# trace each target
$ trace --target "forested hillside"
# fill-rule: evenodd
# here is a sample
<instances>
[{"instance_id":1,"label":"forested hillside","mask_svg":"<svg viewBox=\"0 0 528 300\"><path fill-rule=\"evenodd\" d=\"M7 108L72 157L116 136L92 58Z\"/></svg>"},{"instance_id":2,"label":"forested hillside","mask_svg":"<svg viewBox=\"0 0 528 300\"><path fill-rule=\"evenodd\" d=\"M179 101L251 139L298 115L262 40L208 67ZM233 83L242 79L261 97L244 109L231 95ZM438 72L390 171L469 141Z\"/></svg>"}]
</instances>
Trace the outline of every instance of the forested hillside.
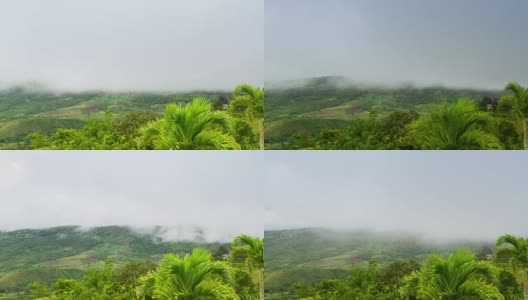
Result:
<instances>
[{"instance_id":1,"label":"forested hillside","mask_svg":"<svg viewBox=\"0 0 528 300\"><path fill-rule=\"evenodd\" d=\"M457 89L442 87L416 87L412 85L392 86L378 86L359 84L340 77L323 77L304 80L267 83L265 132L267 149L362 149L513 149L523 149L523 123L527 115L528 91L517 85L507 87L507 91L501 91L470 89Z\"/></svg>"},{"instance_id":2,"label":"forested hillside","mask_svg":"<svg viewBox=\"0 0 528 300\"><path fill-rule=\"evenodd\" d=\"M260 148L263 148L262 104L263 100L263 91L244 85L237 86L233 93L220 91L216 92L199 91L182 93L120 93L98 92L61 93L48 91L42 88L16 87L0 90L0 149L51 149L64 150L82 149L86 150L97 149L181 149L189 148L208 149L258 149L260 133ZM163 117L171 118L171 122L182 122L177 111L178 106L185 108L179 115L185 115L193 121L182 124L168 124L162 129ZM184 132L190 136L176 136L174 129L166 126L195 127ZM166 142L157 144L156 135L160 135ZM183 139L186 145L181 145ZM168 139L174 140L168 143Z\"/></svg>"},{"instance_id":3,"label":"forested hillside","mask_svg":"<svg viewBox=\"0 0 528 300\"><path fill-rule=\"evenodd\" d=\"M440 241L412 234L394 233L383 233L365 230L361 231L318 229L298 229L294 230L265 231L266 249L265 253L266 269L266 289L269 299L297 299L297 293L304 290L308 294L315 295L316 287L322 282L329 279L345 280L359 270L367 271L374 264L380 272L393 268L397 265L405 269L410 264L417 267L423 263L430 254L435 253L442 255L447 255L462 247L474 251L479 259L488 260L493 253L494 241Z\"/></svg>"},{"instance_id":4,"label":"forested hillside","mask_svg":"<svg viewBox=\"0 0 528 300\"><path fill-rule=\"evenodd\" d=\"M161 239L165 229L159 228L139 233L125 227L112 226L87 229L72 226L35 230L21 230L5 232L0 232L0 295L10 293L27 291L29 283L36 282L50 284L61 278L68 278L77 279L83 277L88 270L94 268L103 268L107 260L111 261L117 267L121 267L131 262L141 262L149 260L156 262L166 253L184 254L189 253L196 247L200 247L208 249L214 253L221 248L227 248L229 244L206 243L197 232L196 241L180 242L172 242Z\"/></svg>"},{"instance_id":5,"label":"forested hillside","mask_svg":"<svg viewBox=\"0 0 528 300\"><path fill-rule=\"evenodd\" d=\"M122 116L129 112L151 111L158 115L162 113L168 103L186 103L197 97L207 97L213 102L217 102L229 96L229 92L194 92L173 94L169 93L119 93L97 92L63 93L57 93L40 89L31 89L24 86L0 90L0 145L12 147L18 145L22 147L28 139L27 135L33 133L41 133L47 135L54 133L60 128L69 129L77 129L82 127L89 118L103 118L106 111L111 111L118 117Z\"/></svg>"}]
</instances>

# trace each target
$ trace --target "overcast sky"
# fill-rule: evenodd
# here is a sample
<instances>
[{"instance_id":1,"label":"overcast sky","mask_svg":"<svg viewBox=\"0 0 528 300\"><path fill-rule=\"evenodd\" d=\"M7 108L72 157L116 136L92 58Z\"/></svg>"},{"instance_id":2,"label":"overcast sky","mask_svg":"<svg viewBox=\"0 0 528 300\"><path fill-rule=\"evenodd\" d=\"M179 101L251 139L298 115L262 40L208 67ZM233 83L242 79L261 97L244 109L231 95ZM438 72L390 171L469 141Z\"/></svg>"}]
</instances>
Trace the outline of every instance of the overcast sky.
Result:
<instances>
[{"instance_id":1,"label":"overcast sky","mask_svg":"<svg viewBox=\"0 0 528 300\"><path fill-rule=\"evenodd\" d=\"M160 225L174 228L196 226L204 228L209 239L229 240L234 234L245 233L262 236L262 229L282 229L308 227L323 227L353 229L373 229L383 231L410 231L436 238L493 238L504 233L528 236L526 174L528 159L525 152L421 152L379 152L375 151L337 152L279 151L265 152L114 152L0 152L0 229L37 228L61 225L99 226L106 225L126 225L141 227Z\"/></svg>"},{"instance_id":2,"label":"overcast sky","mask_svg":"<svg viewBox=\"0 0 528 300\"><path fill-rule=\"evenodd\" d=\"M267 187L265 191L265 229L281 229L305 227L328 227L340 229L373 229L381 231L403 231L416 233L435 238L457 238L493 239L505 233L527 236L528 232L526 174L528 167L528 156L523 152L481 152L477 151L435 152L417 151L409 152L371 151L315 152L266 152Z\"/></svg>"},{"instance_id":3,"label":"overcast sky","mask_svg":"<svg viewBox=\"0 0 528 300\"><path fill-rule=\"evenodd\" d=\"M54 88L71 90L100 89L123 90L154 90L231 89L242 82L263 86L264 30L264 0L203 0L183 1L161 0L154 1L142 0L101 0L81 1L59 0L2 0L0 4L0 83L7 84L37 81Z\"/></svg>"},{"instance_id":4,"label":"overcast sky","mask_svg":"<svg viewBox=\"0 0 528 300\"><path fill-rule=\"evenodd\" d=\"M434 1L412 0L324 0L265 0L265 50L266 80L298 79L315 76L336 75L348 76L357 81L368 83L390 83L412 82L422 85L439 84L461 87L502 88L510 81L517 81L524 85L528 84L528 41L526 37L528 25L528 0L497 1L493 0L454 0Z\"/></svg>"},{"instance_id":5,"label":"overcast sky","mask_svg":"<svg viewBox=\"0 0 528 300\"><path fill-rule=\"evenodd\" d=\"M242 233L258 236L263 236L263 204L254 195L258 193L262 183L258 170L262 168L261 156L246 152L136 152L132 151L116 152L91 152L74 151L70 152L0 152L0 231L24 228L42 228L61 225L78 225L87 227L109 225L126 225L142 228L159 225L174 228L173 239L184 233L182 229L198 227L203 228L207 239L229 241L234 236Z\"/></svg>"}]
</instances>

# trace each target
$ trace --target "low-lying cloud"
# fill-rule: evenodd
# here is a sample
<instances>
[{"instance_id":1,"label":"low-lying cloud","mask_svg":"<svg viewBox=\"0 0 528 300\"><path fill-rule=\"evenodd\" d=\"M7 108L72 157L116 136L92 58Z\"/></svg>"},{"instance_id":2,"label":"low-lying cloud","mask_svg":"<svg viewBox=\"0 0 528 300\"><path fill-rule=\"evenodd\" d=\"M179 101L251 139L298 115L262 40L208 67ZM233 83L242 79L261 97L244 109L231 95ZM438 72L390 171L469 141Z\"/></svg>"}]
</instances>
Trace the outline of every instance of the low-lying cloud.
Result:
<instances>
[{"instance_id":1,"label":"low-lying cloud","mask_svg":"<svg viewBox=\"0 0 528 300\"><path fill-rule=\"evenodd\" d=\"M491 240L505 233L528 236L528 220L524 217L528 207L524 178L528 163L523 152L497 152L475 151L460 152L438 151L399 152L381 151L327 152L283 151L262 152L254 151L137 152L131 151L117 152L43 151L39 152L0 152L0 231L27 228L43 228L64 225L78 225L85 228L114 225L128 226L139 232L147 232L158 225L165 229L158 233L168 240L192 239L203 236L207 241L227 241L238 234L263 235L263 230L321 227L343 230L367 229L382 232L404 232L435 240Z\"/></svg>"},{"instance_id":2,"label":"low-lying cloud","mask_svg":"<svg viewBox=\"0 0 528 300\"><path fill-rule=\"evenodd\" d=\"M524 216L528 206L524 175L528 167L524 152L486 152L482 151L454 152L392 152L388 151L296 152L267 152L267 185L264 220L267 230L319 227L335 229L368 229L383 232L404 232L416 234L426 239L452 240L459 239L493 239L505 233L509 233L524 236L528 235L528 221Z\"/></svg>"},{"instance_id":3,"label":"low-lying cloud","mask_svg":"<svg viewBox=\"0 0 528 300\"><path fill-rule=\"evenodd\" d=\"M25 228L42 228L58 226L75 225L88 228L102 226L118 225L147 230L156 226L166 228L162 235L167 239L190 239L198 235L209 241L226 241L242 233L257 236L263 236L262 202L252 196L258 189L258 182L263 182L255 171L261 166L252 153L245 152L79 152L0 152L0 187L1 193L0 230L9 230Z\"/></svg>"}]
</instances>

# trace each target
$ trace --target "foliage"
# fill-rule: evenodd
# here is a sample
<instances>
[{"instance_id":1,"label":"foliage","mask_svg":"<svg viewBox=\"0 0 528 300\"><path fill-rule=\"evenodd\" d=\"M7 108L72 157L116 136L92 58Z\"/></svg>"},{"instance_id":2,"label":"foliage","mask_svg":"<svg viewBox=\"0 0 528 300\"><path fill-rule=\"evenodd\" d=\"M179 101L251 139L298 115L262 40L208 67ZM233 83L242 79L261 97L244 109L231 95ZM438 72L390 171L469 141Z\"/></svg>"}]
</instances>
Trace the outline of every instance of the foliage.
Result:
<instances>
[{"instance_id":1,"label":"foliage","mask_svg":"<svg viewBox=\"0 0 528 300\"><path fill-rule=\"evenodd\" d=\"M513 82L509 82L505 88L505 91L510 93L509 94L502 96L499 103L503 106L509 106L511 114L513 121L516 126L518 131L523 135L524 145L524 149L528 151L528 87L526 90L518 84Z\"/></svg>"},{"instance_id":2,"label":"foliage","mask_svg":"<svg viewBox=\"0 0 528 300\"><path fill-rule=\"evenodd\" d=\"M500 263L501 263L504 258L509 264L514 274L521 273L521 282L524 287L524 299L528 299L528 241L527 239L506 234L498 238L496 244L497 246L495 256L495 260Z\"/></svg>"},{"instance_id":3,"label":"foliage","mask_svg":"<svg viewBox=\"0 0 528 300\"><path fill-rule=\"evenodd\" d=\"M434 150L450 150L473 149L502 149L499 139L485 129L489 121L487 114L479 111L475 102L467 98L462 98L452 105L443 104L430 114L422 116L411 125L413 135L417 143L421 149Z\"/></svg>"},{"instance_id":4,"label":"foliage","mask_svg":"<svg viewBox=\"0 0 528 300\"><path fill-rule=\"evenodd\" d=\"M264 150L264 89L251 86L247 84L243 84L236 86L233 92L233 97L229 106L230 112L235 115L239 112L242 111L245 116L247 121L251 124L255 124L253 126L259 134L259 144L260 150Z\"/></svg>"},{"instance_id":5,"label":"foliage","mask_svg":"<svg viewBox=\"0 0 528 300\"><path fill-rule=\"evenodd\" d=\"M498 289L499 281L499 270L489 262L483 261L478 261L474 253L465 249L459 249L453 254L449 255L447 259L437 254L432 254L428 256L422 269L404 278L405 285L402 289L402 295L404 299L414 298L421 299L476 299L505 299Z\"/></svg>"},{"instance_id":6,"label":"foliage","mask_svg":"<svg viewBox=\"0 0 528 300\"><path fill-rule=\"evenodd\" d=\"M523 116L528 106L528 92L517 84L508 84L506 92L433 87L419 88L411 86L387 87L362 86L349 82L344 78L325 77L309 79L304 82L273 82L269 84L266 96L266 147L270 149L377 150L397 149L408 150L433 149L523 149L523 136L518 133L527 132L524 139L528 145L528 124Z\"/></svg>"},{"instance_id":7,"label":"foliage","mask_svg":"<svg viewBox=\"0 0 528 300\"><path fill-rule=\"evenodd\" d=\"M236 237L233 241L231 251L231 260L234 261L239 258L243 258L245 266L250 273L254 271L258 271L260 298L262 300L264 299L264 242L262 239L256 238L246 235L241 235Z\"/></svg>"},{"instance_id":8,"label":"foliage","mask_svg":"<svg viewBox=\"0 0 528 300\"><path fill-rule=\"evenodd\" d=\"M128 262L140 262L146 260L157 261L164 253L172 253L181 254L188 253L198 246L214 251L221 247L228 247L230 244L187 242L174 242L166 241L160 238L161 233L154 229L149 233L138 233L128 228L115 226L94 228L89 230L69 226L35 230L19 230L7 232L0 232L0 294L10 292L24 292L30 283L35 282L51 285L59 279L80 279L84 277L88 269L94 269L102 268L106 260L112 260L116 268L126 270ZM133 282L133 269L128 272L130 280L120 276L119 281L128 282Z\"/></svg>"},{"instance_id":9,"label":"foliage","mask_svg":"<svg viewBox=\"0 0 528 300\"><path fill-rule=\"evenodd\" d=\"M87 150L187 149L243 149L250 150L259 148L259 136L256 132L263 121L263 90L246 85L239 85L233 93L233 105L243 111L241 115L225 111L224 105L229 103L229 94L220 92L201 92L174 94L158 94L136 93L120 94L100 93L77 93L55 94L45 91L17 88L0 91L0 107L4 107L8 111L16 114L0 114L0 149Z\"/></svg>"},{"instance_id":10,"label":"foliage","mask_svg":"<svg viewBox=\"0 0 528 300\"><path fill-rule=\"evenodd\" d=\"M512 267L510 260L512 253L501 253L501 248L515 249L507 240L519 245L525 245L525 239L517 237L500 238L495 249L493 243L460 242L452 243L429 243L417 240L410 236L392 233L385 235L379 233L364 231L340 231L321 229L295 229L297 230L266 231L266 289L269 299L388 299L523 299L522 273L516 273ZM329 273L332 268L341 268L341 273ZM495 259L491 259L491 254L495 253ZM473 251L478 251L478 257Z\"/></svg>"},{"instance_id":11,"label":"foliage","mask_svg":"<svg viewBox=\"0 0 528 300\"><path fill-rule=\"evenodd\" d=\"M217 150L240 149L240 145L235 140L231 134L232 130L231 120L225 112L214 111L212 106L205 98L195 98L193 101L185 106L173 104L169 104L164 112L163 117L144 128L140 144L141 148L146 149L169 150L194 150L198 149L207 150Z\"/></svg>"},{"instance_id":12,"label":"foliage","mask_svg":"<svg viewBox=\"0 0 528 300\"><path fill-rule=\"evenodd\" d=\"M50 294L49 293L47 288L48 287L41 283L35 282L29 285L32 297L35 299L43 298L48 296Z\"/></svg>"},{"instance_id":13,"label":"foliage","mask_svg":"<svg viewBox=\"0 0 528 300\"><path fill-rule=\"evenodd\" d=\"M142 278L144 284L140 289L139 293L140 299L228 299L239 299L233 287L234 282L231 268L225 262L213 261L210 253L203 249L197 248L183 257L171 254L166 254L161 261L157 270Z\"/></svg>"},{"instance_id":14,"label":"foliage","mask_svg":"<svg viewBox=\"0 0 528 300\"><path fill-rule=\"evenodd\" d=\"M229 260L224 260L223 255L228 251L227 244L217 248L217 255L219 259L215 259L209 250L201 247L190 248L182 254L176 252L164 254L156 264L150 259L141 261L128 257L130 261L125 264L116 265L110 260L106 260L104 264L89 268L81 278L64 277L50 282L35 281L28 285L34 299L40 298L63 300L106 300L115 299L119 300L140 299L230 299L255 300L259 298L259 288L249 273L242 269L230 264ZM260 240L242 234L244 240ZM239 244L235 240L233 244Z\"/></svg>"}]
</instances>

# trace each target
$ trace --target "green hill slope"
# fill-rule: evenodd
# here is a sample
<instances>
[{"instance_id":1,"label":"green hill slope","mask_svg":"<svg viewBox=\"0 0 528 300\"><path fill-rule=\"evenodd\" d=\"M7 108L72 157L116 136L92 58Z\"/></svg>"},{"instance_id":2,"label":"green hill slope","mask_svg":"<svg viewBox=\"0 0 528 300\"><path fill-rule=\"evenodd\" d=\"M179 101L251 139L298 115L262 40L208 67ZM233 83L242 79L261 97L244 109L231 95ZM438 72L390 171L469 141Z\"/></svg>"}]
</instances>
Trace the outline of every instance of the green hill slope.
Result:
<instances>
[{"instance_id":1,"label":"green hill slope","mask_svg":"<svg viewBox=\"0 0 528 300\"><path fill-rule=\"evenodd\" d=\"M382 118L394 112L406 112L412 110L422 113L427 113L432 105L444 102L453 102L462 97L469 97L476 101L480 101L485 97L496 97L502 93L498 91L492 91L465 89L454 89L442 87L428 87L420 88L412 86L385 87L361 85L340 77L322 77L295 81L284 81L266 82L265 130L268 149L275 149L288 148L287 143L291 141L293 134L302 134L313 136L323 129L330 128L341 128L347 126L354 118L367 118L370 112L376 112Z\"/></svg>"},{"instance_id":2,"label":"green hill slope","mask_svg":"<svg viewBox=\"0 0 528 300\"><path fill-rule=\"evenodd\" d=\"M208 244L201 242L164 242L155 231L147 234L139 234L128 228L115 226L94 228L89 230L82 230L78 227L60 227L38 230L21 230L6 232L0 232L0 294L25 289L29 283L36 281L47 283L51 283L60 278L81 278L87 269L95 267L102 267L105 261L109 259L118 267L132 261L142 261L147 259L158 260L164 253L176 253L181 254L188 253L197 246L204 247L214 252L222 245L217 243Z\"/></svg>"},{"instance_id":3,"label":"green hill slope","mask_svg":"<svg viewBox=\"0 0 528 300\"><path fill-rule=\"evenodd\" d=\"M18 143L26 140L27 134L35 132L47 134L52 134L59 128L81 128L87 118L93 117L97 118L102 117L107 110L113 111L117 117L131 111L141 111L150 110L160 114L168 103L185 103L190 101L195 97L205 97L214 103L222 96L229 97L230 93L202 91L180 93L118 93L100 92L56 93L43 90L37 90L24 87L14 87L8 89L0 90L0 147L9 143Z\"/></svg>"},{"instance_id":4,"label":"green hill slope","mask_svg":"<svg viewBox=\"0 0 528 300\"><path fill-rule=\"evenodd\" d=\"M430 253L448 254L460 247L466 247L481 252L493 246L493 242L455 242L443 243L425 242L419 237L411 234L381 233L370 231L340 231L325 229L298 229L296 230L266 231L265 236L266 249L265 253L266 287L270 292L283 291L291 286L295 282L303 282L309 284L314 284L326 278L343 278L347 276L352 268L367 268L369 260L375 260L382 269L393 262L413 260L421 261Z\"/></svg>"}]
</instances>

